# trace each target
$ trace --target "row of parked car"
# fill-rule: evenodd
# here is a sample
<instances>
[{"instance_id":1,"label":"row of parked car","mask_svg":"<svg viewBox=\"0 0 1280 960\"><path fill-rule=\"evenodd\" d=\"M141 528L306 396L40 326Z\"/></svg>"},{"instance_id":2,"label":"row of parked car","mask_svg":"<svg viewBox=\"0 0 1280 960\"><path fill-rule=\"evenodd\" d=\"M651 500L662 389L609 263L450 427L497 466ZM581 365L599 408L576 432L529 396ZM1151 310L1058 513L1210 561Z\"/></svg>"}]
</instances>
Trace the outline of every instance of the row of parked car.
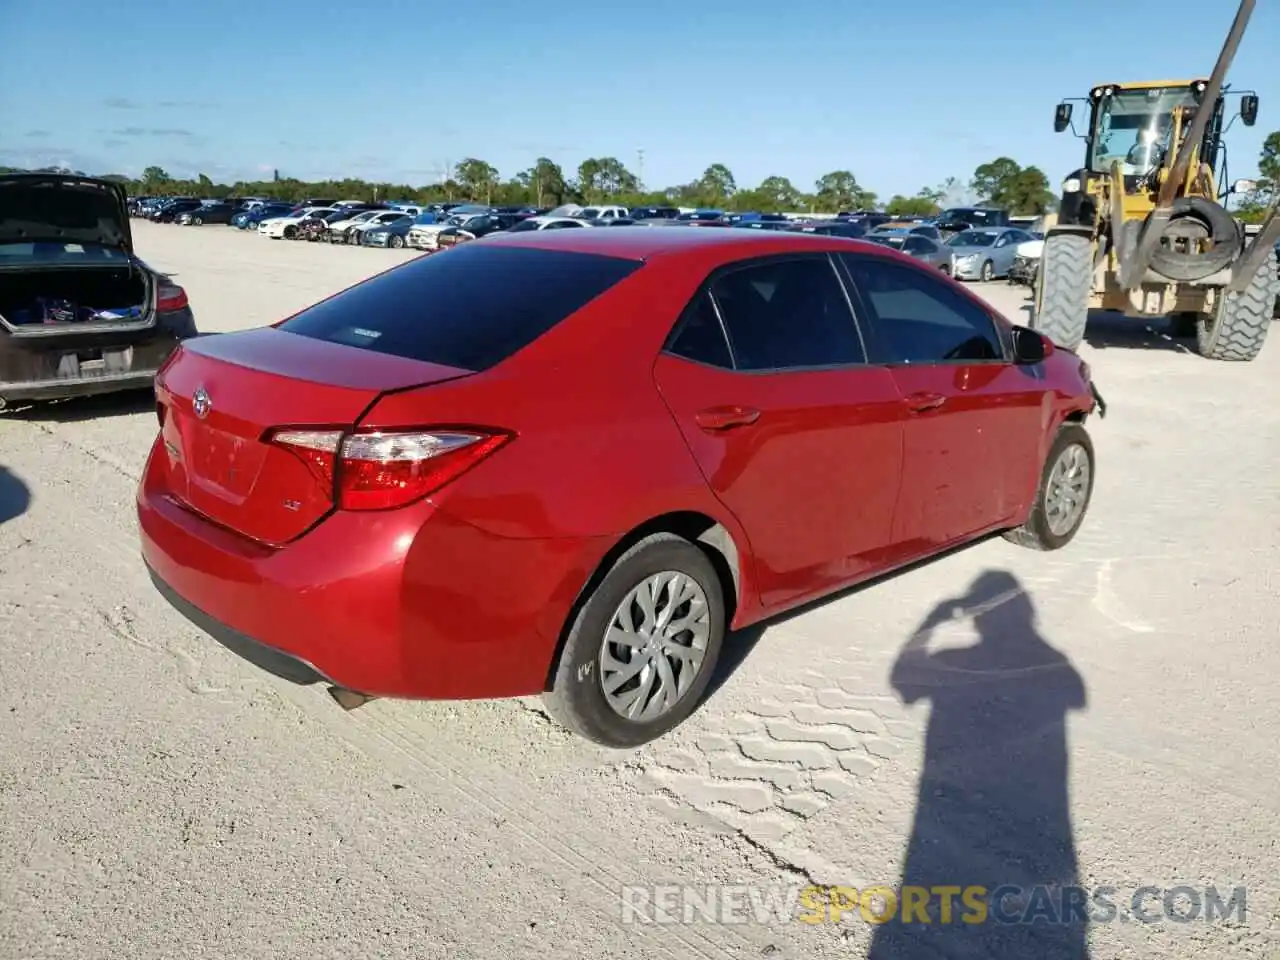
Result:
<instances>
[{"instance_id":1,"label":"row of parked car","mask_svg":"<svg viewBox=\"0 0 1280 960\"><path fill-rule=\"evenodd\" d=\"M275 240L298 240L432 252L493 233L560 229L673 226L797 231L863 239L893 247L959 279L986 281L1011 275L1019 245L1038 239L1041 235L1011 224L1005 211L986 208L956 208L934 218L914 217L897 218L874 211L846 211L833 218L814 219L778 214L653 206L629 208L617 205L587 206L569 204L550 209L447 202L426 204L309 200L292 204L263 198L232 198L220 200L180 197L135 199L131 208L137 216L186 225L225 224Z\"/></svg>"}]
</instances>

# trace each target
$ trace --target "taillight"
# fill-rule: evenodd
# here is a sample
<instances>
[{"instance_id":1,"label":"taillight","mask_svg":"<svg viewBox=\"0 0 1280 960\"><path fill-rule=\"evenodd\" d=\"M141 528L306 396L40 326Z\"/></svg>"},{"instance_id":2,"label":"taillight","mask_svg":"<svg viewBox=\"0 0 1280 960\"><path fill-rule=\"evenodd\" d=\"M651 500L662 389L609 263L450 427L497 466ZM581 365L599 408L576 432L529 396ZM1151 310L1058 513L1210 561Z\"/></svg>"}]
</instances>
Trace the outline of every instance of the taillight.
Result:
<instances>
[{"instance_id":1,"label":"taillight","mask_svg":"<svg viewBox=\"0 0 1280 960\"><path fill-rule=\"evenodd\" d=\"M180 286L163 281L158 285L156 308L158 312L171 312L183 309L190 304L185 290Z\"/></svg>"},{"instance_id":2,"label":"taillight","mask_svg":"<svg viewBox=\"0 0 1280 960\"><path fill-rule=\"evenodd\" d=\"M331 492L338 508L350 510L381 510L403 506L421 499L447 485L513 438L505 432L442 430L345 434L341 431L280 430L271 435L271 442L295 455L324 489Z\"/></svg>"}]
</instances>

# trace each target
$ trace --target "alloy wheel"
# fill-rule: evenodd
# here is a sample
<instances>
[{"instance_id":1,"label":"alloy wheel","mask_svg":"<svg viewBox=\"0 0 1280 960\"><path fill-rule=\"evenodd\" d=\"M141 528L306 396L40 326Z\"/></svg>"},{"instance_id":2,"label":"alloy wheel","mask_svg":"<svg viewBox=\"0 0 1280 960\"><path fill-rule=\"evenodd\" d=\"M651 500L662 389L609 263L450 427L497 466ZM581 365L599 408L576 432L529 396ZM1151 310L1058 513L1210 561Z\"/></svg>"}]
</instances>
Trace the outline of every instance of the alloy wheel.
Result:
<instances>
[{"instance_id":1,"label":"alloy wheel","mask_svg":"<svg viewBox=\"0 0 1280 960\"><path fill-rule=\"evenodd\" d=\"M1059 455L1051 471L1045 491L1045 518L1050 531L1056 536L1062 536L1072 530L1082 517L1088 496L1091 470L1088 453L1082 445L1074 443L1065 447Z\"/></svg>"},{"instance_id":2,"label":"alloy wheel","mask_svg":"<svg viewBox=\"0 0 1280 960\"><path fill-rule=\"evenodd\" d=\"M599 654L600 680L606 702L616 714L634 722L648 722L667 714L683 699L703 666L710 636L711 621L706 594L700 584L688 574L668 570L648 576L627 594L614 612Z\"/></svg>"}]
</instances>

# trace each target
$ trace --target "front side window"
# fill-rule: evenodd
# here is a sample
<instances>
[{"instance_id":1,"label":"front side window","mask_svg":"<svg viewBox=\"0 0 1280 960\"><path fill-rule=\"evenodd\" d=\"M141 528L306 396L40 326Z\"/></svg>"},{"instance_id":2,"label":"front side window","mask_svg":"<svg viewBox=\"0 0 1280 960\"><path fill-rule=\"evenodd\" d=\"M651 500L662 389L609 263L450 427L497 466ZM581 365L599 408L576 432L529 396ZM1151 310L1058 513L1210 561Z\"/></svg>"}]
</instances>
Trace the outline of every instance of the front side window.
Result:
<instances>
[{"instance_id":1,"label":"front side window","mask_svg":"<svg viewBox=\"0 0 1280 960\"><path fill-rule=\"evenodd\" d=\"M842 259L869 314L867 319L873 329L878 361L902 364L996 361L1005 359L1002 342L991 317L930 272L876 258L842 254Z\"/></svg>"}]
</instances>

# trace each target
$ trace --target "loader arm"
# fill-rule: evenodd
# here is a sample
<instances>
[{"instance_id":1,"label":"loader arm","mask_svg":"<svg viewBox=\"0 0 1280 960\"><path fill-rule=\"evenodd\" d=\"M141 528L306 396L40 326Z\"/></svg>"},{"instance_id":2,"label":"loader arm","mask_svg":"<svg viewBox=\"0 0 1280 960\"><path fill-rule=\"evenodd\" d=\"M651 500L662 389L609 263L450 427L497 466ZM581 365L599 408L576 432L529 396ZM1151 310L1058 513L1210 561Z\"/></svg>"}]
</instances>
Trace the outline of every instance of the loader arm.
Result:
<instances>
[{"instance_id":1,"label":"loader arm","mask_svg":"<svg viewBox=\"0 0 1280 960\"><path fill-rule=\"evenodd\" d=\"M1141 285L1157 248L1173 215L1173 206L1180 188L1184 187L1193 157L1214 111L1203 108L1196 110L1190 129L1183 134L1174 160L1160 186L1156 206L1141 227L1134 248L1120 265L1119 283L1124 291L1131 293ZM1224 81L1254 9L1256 0L1242 0L1201 98L1202 105L1214 105L1220 97Z\"/></svg>"}]
</instances>

